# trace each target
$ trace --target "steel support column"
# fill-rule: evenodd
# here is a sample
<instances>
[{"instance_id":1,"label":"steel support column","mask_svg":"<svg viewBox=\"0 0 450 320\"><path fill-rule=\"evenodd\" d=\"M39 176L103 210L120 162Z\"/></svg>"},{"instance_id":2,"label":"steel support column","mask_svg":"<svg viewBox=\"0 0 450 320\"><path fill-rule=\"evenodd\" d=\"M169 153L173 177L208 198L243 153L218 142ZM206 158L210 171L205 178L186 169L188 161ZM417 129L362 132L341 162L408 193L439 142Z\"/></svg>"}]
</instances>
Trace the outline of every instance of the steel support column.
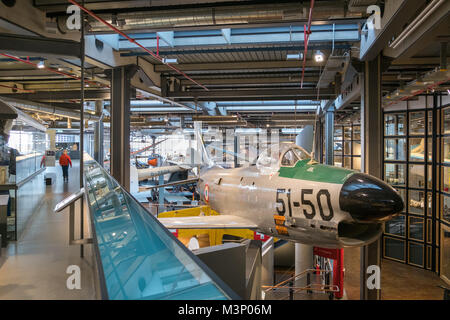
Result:
<instances>
[{"instance_id":1,"label":"steel support column","mask_svg":"<svg viewBox=\"0 0 450 320\"><path fill-rule=\"evenodd\" d=\"M94 157L97 162L103 167L103 163L104 149L103 145L104 141L104 131L103 118L101 117L99 121L95 123L94 128ZM97 114L101 115L103 111L103 101L99 100L101 101L96 101L96 114Z\"/></svg>"},{"instance_id":2,"label":"steel support column","mask_svg":"<svg viewBox=\"0 0 450 320\"><path fill-rule=\"evenodd\" d=\"M334 143L334 112L335 110L333 106L330 106L325 112L325 133L324 131L325 139L325 164L329 165L333 165L334 163L334 147L333 149Z\"/></svg>"},{"instance_id":3,"label":"steel support column","mask_svg":"<svg viewBox=\"0 0 450 320\"><path fill-rule=\"evenodd\" d=\"M362 146L361 163L361 171L382 179L383 144L383 130L381 80L381 67L382 59L380 54L374 60L365 62L364 77L361 93L361 142ZM360 264L361 268L360 279L360 296L361 300L379 300L381 297L381 289L368 289L367 284L367 278L372 275L367 273L368 266L374 265L381 268L381 239L367 246L361 248Z\"/></svg>"},{"instance_id":4,"label":"steel support column","mask_svg":"<svg viewBox=\"0 0 450 320\"><path fill-rule=\"evenodd\" d=\"M131 88L131 79L137 70L137 66L131 65L112 69L111 73L111 175L127 190L129 190L130 184L130 110Z\"/></svg>"}]
</instances>

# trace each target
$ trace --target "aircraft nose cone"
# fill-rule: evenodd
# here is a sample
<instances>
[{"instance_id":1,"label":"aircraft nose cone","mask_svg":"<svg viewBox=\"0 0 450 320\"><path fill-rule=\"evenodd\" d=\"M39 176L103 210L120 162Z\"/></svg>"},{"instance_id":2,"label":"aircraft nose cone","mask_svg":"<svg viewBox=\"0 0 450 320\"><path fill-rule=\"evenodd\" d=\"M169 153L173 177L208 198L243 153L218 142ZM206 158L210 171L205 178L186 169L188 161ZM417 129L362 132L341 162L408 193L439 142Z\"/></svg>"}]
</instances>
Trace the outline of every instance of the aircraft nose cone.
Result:
<instances>
[{"instance_id":1,"label":"aircraft nose cone","mask_svg":"<svg viewBox=\"0 0 450 320\"><path fill-rule=\"evenodd\" d=\"M350 213L353 219L359 222L381 222L390 219L393 215L402 211L404 207L403 201L399 194L390 186L381 180L363 173L355 173L348 178L343 185L340 194L339 201L341 209Z\"/></svg>"}]
</instances>

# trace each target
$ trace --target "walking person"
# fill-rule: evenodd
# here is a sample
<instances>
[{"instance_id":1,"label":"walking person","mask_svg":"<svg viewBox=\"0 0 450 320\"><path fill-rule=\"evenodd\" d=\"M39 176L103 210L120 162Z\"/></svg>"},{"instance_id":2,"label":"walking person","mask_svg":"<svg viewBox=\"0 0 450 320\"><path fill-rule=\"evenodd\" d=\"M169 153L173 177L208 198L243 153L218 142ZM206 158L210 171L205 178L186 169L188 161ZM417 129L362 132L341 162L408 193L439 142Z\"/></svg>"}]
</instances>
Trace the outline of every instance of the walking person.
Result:
<instances>
[{"instance_id":1,"label":"walking person","mask_svg":"<svg viewBox=\"0 0 450 320\"><path fill-rule=\"evenodd\" d=\"M67 149L64 149L62 154L59 160L59 164L61 165L62 169L64 182L68 182L68 173L69 163L71 168L72 167L72 163L69 155L68 154Z\"/></svg>"}]
</instances>

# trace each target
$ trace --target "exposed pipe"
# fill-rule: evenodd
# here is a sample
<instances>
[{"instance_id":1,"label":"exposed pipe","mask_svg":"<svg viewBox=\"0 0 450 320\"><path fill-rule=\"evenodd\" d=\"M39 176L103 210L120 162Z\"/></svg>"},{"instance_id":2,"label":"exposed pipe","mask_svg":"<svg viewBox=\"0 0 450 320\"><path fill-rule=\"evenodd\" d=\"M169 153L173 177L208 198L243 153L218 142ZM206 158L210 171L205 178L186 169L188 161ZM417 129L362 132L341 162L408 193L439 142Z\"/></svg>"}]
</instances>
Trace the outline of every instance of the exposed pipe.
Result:
<instances>
[{"instance_id":1,"label":"exposed pipe","mask_svg":"<svg viewBox=\"0 0 450 320\"><path fill-rule=\"evenodd\" d=\"M58 74L74 79L79 80L81 80L81 78L77 76L76 76L51 68L45 66L45 67L41 69L45 70ZM9 58L38 68L37 64L34 63L28 60L25 60L8 54L2 53L0 53L0 55ZM87 83L89 83L94 85L98 85L98 83L92 81L86 80L84 81ZM105 86L101 84L102 88L103 87Z\"/></svg>"},{"instance_id":2,"label":"exposed pipe","mask_svg":"<svg viewBox=\"0 0 450 320\"><path fill-rule=\"evenodd\" d=\"M110 29L126 38L130 42L136 45L148 53L157 60L162 63L166 65L187 79L199 86L207 91L210 91L206 87L189 77L187 74L168 63L164 63L162 58L157 55L150 50L146 48L134 39L130 37L109 23L81 5L73 0L67 0L71 3L77 6L82 10L97 20L109 27Z\"/></svg>"},{"instance_id":3,"label":"exposed pipe","mask_svg":"<svg viewBox=\"0 0 450 320\"><path fill-rule=\"evenodd\" d=\"M291 22L295 23L308 18L304 12L300 1L295 4L279 4L275 3L269 6L267 4L251 5L236 5L227 7L215 6L206 8L196 7L198 8L175 10L154 10L145 12L139 11L122 13L118 12L116 15L117 20L125 21L125 25L121 26L121 29L127 31L153 31L162 30L166 31L176 28L203 27L209 26L242 25L246 25L266 23L282 23ZM362 18L365 14L365 10L352 12L347 11L343 1L332 2L327 0L324 4L320 3L316 3L316 18L326 20L332 19L353 18ZM92 22L90 31L94 33L107 32L108 30L102 23ZM66 16L62 16L57 23L64 29ZM110 21L111 13L99 14L103 19Z\"/></svg>"},{"instance_id":4,"label":"exposed pipe","mask_svg":"<svg viewBox=\"0 0 450 320\"><path fill-rule=\"evenodd\" d=\"M407 26L407 27L389 46L394 49L400 45L409 35L421 25L423 21L435 11L441 4L445 2L445 0L433 0L419 15L411 24Z\"/></svg>"},{"instance_id":5,"label":"exposed pipe","mask_svg":"<svg viewBox=\"0 0 450 320\"><path fill-rule=\"evenodd\" d=\"M423 89L417 91L412 94L398 99L388 104L387 107L397 103L403 101L407 100L413 97L429 90L433 90L440 85L450 81L450 78L446 78L448 79L444 80L431 84L433 85L428 86Z\"/></svg>"},{"instance_id":6,"label":"exposed pipe","mask_svg":"<svg viewBox=\"0 0 450 320\"><path fill-rule=\"evenodd\" d=\"M14 90L30 93L35 93L35 91L33 90L22 89L20 88L6 85L0 84L0 87L2 87Z\"/></svg>"},{"instance_id":7,"label":"exposed pipe","mask_svg":"<svg viewBox=\"0 0 450 320\"><path fill-rule=\"evenodd\" d=\"M25 100L13 98L6 96L0 96L0 100L2 100L20 109L26 110L48 114L55 115L76 120L80 120L80 113L72 111L66 110L45 104L37 102L32 102ZM93 121L99 121L101 116L95 115L85 112L84 115L85 119Z\"/></svg>"}]
</instances>

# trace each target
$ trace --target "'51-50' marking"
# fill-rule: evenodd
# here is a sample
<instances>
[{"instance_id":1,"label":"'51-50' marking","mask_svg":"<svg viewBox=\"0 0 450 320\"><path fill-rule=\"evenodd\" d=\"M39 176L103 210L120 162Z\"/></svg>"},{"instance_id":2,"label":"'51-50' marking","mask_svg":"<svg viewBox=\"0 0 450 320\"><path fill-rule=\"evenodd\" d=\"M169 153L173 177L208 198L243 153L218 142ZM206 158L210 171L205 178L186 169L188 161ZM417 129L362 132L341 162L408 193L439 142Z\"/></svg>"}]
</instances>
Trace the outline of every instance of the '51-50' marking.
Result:
<instances>
[{"instance_id":1,"label":"'51-50' marking","mask_svg":"<svg viewBox=\"0 0 450 320\"><path fill-rule=\"evenodd\" d=\"M281 208L277 208L277 213L282 216L284 216L286 212L286 203L287 202L287 207L289 216L292 217L292 205L295 207L300 207L300 204L303 208L303 213L307 219L312 219L315 217L317 210L313 203L310 199L310 196L313 196L313 189L301 189L301 203L294 201L291 205L291 189L277 189L276 202L281 204ZM317 192L316 197L318 208L321 218L325 221L329 221L333 218L334 214L333 209L331 202L331 197L329 191L325 189L322 189ZM326 199L326 203L328 211L326 215L322 203L322 199L324 196ZM287 201L284 200L281 196L283 194L287 194Z\"/></svg>"}]
</instances>

